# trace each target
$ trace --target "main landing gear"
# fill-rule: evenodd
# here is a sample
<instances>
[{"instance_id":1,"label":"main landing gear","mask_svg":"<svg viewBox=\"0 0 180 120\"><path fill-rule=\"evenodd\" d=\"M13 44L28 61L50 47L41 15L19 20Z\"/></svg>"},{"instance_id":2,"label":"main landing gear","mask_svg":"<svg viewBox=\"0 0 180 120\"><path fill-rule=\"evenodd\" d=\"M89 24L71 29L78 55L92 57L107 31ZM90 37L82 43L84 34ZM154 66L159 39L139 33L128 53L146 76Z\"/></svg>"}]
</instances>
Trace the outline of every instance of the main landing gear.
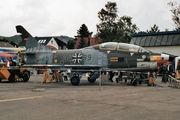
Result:
<instances>
[{"instance_id":1,"label":"main landing gear","mask_svg":"<svg viewBox=\"0 0 180 120\"><path fill-rule=\"evenodd\" d=\"M94 83L99 76L100 76L99 71L91 71L90 73L89 71L88 79L89 83Z\"/></svg>"},{"instance_id":2,"label":"main landing gear","mask_svg":"<svg viewBox=\"0 0 180 120\"><path fill-rule=\"evenodd\" d=\"M71 84L77 86L80 82L81 76L82 78L82 73L80 72L71 72L70 78L71 82ZM89 82L90 83L94 83L99 76L100 75L99 71L92 71L88 73L88 78L87 78Z\"/></svg>"},{"instance_id":3,"label":"main landing gear","mask_svg":"<svg viewBox=\"0 0 180 120\"><path fill-rule=\"evenodd\" d=\"M79 85L81 76L81 73L77 72L71 72L70 77L71 84L75 86Z\"/></svg>"},{"instance_id":4,"label":"main landing gear","mask_svg":"<svg viewBox=\"0 0 180 120\"><path fill-rule=\"evenodd\" d=\"M89 83L93 83L97 80L95 79L91 79L89 76L88 79Z\"/></svg>"}]
</instances>

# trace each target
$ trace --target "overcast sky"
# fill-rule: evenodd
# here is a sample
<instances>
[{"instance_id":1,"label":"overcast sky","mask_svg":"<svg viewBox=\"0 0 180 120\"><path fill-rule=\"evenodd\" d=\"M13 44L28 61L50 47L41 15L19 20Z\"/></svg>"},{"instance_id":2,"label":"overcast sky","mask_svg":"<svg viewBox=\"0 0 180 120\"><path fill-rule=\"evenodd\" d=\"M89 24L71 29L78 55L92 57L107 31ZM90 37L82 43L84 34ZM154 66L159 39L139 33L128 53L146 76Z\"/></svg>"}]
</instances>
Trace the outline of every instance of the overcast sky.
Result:
<instances>
[{"instance_id":1,"label":"overcast sky","mask_svg":"<svg viewBox=\"0 0 180 120\"><path fill-rule=\"evenodd\" d=\"M62 35L72 37L74 37L82 24L86 24L90 32L93 32L93 36L96 32L96 25L99 24L98 13L102 8L105 8L105 4L111 0L0 0L0 36L12 36L17 34L15 27L16 25L20 25L24 26L26 30L28 30L31 35L36 36L58 36ZM172 0L114 0L110 2L116 2L118 9L118 14L120 17L124 15L130 16L133 18L132 21L142 31L150 30L150 29L155 23L161 31L163 31L166 29L172 30L175 28L172 19L172 14L170 11L171 7L166 4Z\"/></svg>"}]
</instances>

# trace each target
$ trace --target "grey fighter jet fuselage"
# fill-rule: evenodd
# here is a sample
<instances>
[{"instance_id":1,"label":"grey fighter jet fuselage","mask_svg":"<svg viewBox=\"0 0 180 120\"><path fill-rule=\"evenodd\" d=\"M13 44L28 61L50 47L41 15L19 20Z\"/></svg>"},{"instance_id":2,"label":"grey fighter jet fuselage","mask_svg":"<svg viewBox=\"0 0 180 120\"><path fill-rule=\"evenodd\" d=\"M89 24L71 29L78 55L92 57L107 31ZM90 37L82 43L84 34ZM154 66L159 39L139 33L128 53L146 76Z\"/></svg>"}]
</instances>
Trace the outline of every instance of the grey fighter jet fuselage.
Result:
<instances>
[{"instance_id":1,"label":"grey fighter jet fuselage","mask_svg":"<svg viewBox=\"0 0 180 120\"><path fill-rule=\"evenodd\" d=\"M83 48L82 49L60 50L52 50L46 46L39 43L38 43L36 39L29 35L28 40L25 41L26 50L25 52L20 54L20 56L25 62L24 66L34 67L39 68L47 67L52 69L56 69L60 70L65 69L70 69L72 73L73 72L77 73L78 72L86 72L86 73L91 72L89 79L88 77L89 82L93 83L99 76L99 72L93 72L90 71L96 71L105 70L109 71L113 70L130 71L142 72L147 71L156 71L157 69L158 62L167 61L171 60L172 57L170 55L159 53L154 53L140 46L131 44L124 43L110 42L100 44ZM71 83L74 85L78 85L80 81L80 78L75 74L74 73L71 77Z\"/></svg>"}]
</instances>

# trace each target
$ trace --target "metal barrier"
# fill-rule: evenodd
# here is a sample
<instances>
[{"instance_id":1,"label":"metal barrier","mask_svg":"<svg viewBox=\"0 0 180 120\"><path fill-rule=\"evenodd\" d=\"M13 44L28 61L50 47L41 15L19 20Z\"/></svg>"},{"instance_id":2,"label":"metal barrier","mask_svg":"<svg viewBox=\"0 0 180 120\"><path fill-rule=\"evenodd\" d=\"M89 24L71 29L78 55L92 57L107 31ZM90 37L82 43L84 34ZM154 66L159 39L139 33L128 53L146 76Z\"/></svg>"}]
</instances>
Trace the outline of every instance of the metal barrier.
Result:
<instances>
[{"instance_id":1,"label":"metal barrier","mask_svg":"<svg viewBox=\"0 0 180 120\"><path fill-rule=\"evenodd\" d=\"M179 88L180 86L180 80L179 80L175 78L170 75L167 77L171 78L169 80L169 85L167 86L172 87Z\"/></svg>"}]
</instances>

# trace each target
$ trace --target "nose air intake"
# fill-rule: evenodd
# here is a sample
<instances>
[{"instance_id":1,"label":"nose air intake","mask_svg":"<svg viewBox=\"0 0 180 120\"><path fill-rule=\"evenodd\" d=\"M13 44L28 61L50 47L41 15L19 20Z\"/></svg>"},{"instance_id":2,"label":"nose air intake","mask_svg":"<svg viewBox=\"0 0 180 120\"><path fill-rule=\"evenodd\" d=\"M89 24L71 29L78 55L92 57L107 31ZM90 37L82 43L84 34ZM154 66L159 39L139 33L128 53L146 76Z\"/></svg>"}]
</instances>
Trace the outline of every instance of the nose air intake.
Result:
<instances>
[{"instance_id":1,"label":"nose air intake","mask_svg":"<svg viewBox=\"0 0 180 120\"><path fill-rule=\"evenodd\" d=\"M160 53L153 53L152 55L151 53L150 60L151 61L157 61L159 63L163 62L172 61L174 60L175 56L168 54L164 53L158 54Z\"/></svg>"},{"instance_id":2,"label":"nose air intake","mask_svg":"<svg viewBox=\"0 0 180 120\"><path fill-rule=\"evenodd\" d=\"M161 55L161 59L164 60L169 60L169 55L162 53Z\"/></svg>"},{"instance_id":3,"label":"nose air intake","mask_svg":"<svg viewBox=\"0 0 180 120\"><path fill-rule=\"evenodd\" d=\"M164 60L173 61L175 57L175 56L163 53L161 55L162 60Z\"/></svg>"}]
</instances>

